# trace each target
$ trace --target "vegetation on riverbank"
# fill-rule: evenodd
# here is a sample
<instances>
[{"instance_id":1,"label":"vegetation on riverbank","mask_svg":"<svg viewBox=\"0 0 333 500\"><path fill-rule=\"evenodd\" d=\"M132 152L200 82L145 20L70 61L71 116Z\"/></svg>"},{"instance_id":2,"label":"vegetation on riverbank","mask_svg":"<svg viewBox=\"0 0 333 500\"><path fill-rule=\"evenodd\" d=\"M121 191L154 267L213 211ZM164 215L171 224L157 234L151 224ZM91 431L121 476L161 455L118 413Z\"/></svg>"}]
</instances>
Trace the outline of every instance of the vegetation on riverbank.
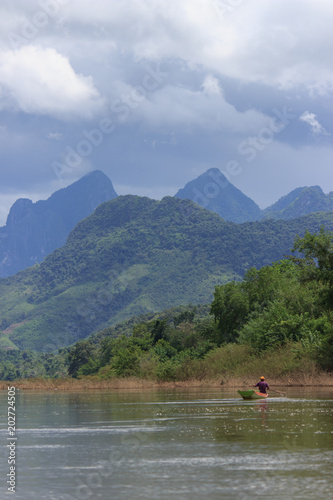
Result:
<instances>
[{"instance_id":1,"label":"vegetation on riverbank","mask_svg":"<svg viewBox=\"0 0 333 500\"><path fill-rule=\"evenodd\" d=\"M284 391L288 387L333 387L333 373L326 372L319 369L313 361L309 360L304 364L304 359L299 358L292 345L287 346L276 351L271 351L260 357L244 358L239 346L231 345L227 349L223 347L216 351L214 358L215 364L211 363L211 356L201 366L201 373L199 378L195 376L189 378L182 376L178 380L164 381L153 378L134 377L136 376L103 378L97 375L82 376L78 378L68 377L49 378L43 377L36 377L25 379L19 379L11 382L5 381L0 381L0 389L5 390L12 385L21 390L57 390L64 391L109 390L132 390L180 388L211 387L221 388L221 390L232 388L239 389L249 388L258 381L258 376L264 373L272 390ZM220 365L221 361L225 367L225 371L221 374ZM228 371L225 362L228 357ZM201 375L205 369L205 376Z\"/></svg>"},{"instance_id":2,"label":"vegetation on riverbank","mask_svg":"<svg viewBox=\"0 0 333 500\"><path fill-rule=\"evenodd\" d=\"M143 384L179 383L246 384L263 374L280 385L314 385L325 379L327 383L332 381L333 359L333 235L322 230L317 234L308 233L302 238L296 238L294 250L303 253L304 257L291 257L260 269L250 268L242 282L231 282L215 288L214 299L211 306L194 306L174 308L159 314L146 315L106 329L67 348L61 349L57 355L10 351L3 354L1 378L11 381L20 378L34 378L36 384L48 379L57 378L66 384L76 386L108 387L121 385L120 380L136 380ZM67 375L73 378L64 382Z\"/></svg>"},{"instance_id":3,"label":"vegetation on riverbank","mask_svg":"<svg viewBox=\"0 0 333 500\"><path fill-rule=\"evenodd\" d=\"M151 365L148 371L135 374L119 375L109 372L111 367L107 366L92 375L78 375L76 378L64 375L53 378L44 375L0 383L0 388L5 389L9 383L21 389L64 390L107 389L143 389L153 387L232 387L243 388L255 383L260 375L264 374L273 388L297 386L333 386L333 373L321 369L305 347L301 343L289 342L277 349L269 349L259 353L250 346L232 343L211 350L207 355L200 359L184 359L182 363L175 364L174 371L170 372L173 363L168 363L169 372L160 377L161 369L166 368L163 363L154 367L159 371L153 371Z\"/></svg>"},{"instance_id":4,"label":"vegetation on riverbank","mask_svg":"<svg viewBox=\"0 0 333 500\"><path fill-rule=\"evenodd\" d=\"M5 279L0 280L0 341L8 348L49 352L69 345L109 326L115 325L134 316L186 304L206 304L211 302L214 287L235 280L241 280L248 269L254 266L258 269L282 258L291 248L296 233L303 235L307 228L317 232L322 224L333 230L333 212L320 212L288 221L267 221L239 224L228 222L188 200L166 197L160 201L134 196L121 196L99 206L93 214L79 223L71 233L65 245L48 255L43 262Z\"/></svg>"}]
</instances>

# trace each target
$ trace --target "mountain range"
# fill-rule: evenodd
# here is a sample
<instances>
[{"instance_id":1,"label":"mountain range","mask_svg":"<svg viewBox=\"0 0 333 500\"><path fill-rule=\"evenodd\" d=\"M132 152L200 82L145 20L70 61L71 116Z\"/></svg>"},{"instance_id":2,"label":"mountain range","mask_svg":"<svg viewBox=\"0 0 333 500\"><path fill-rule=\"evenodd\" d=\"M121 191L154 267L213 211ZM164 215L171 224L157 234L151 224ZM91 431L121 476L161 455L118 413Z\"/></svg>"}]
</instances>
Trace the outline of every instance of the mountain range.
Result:
<instances>
[{"instance_id":1,"label":"mountain range","mask_svg":"<svg viewBox=\"0 0 333 500\"><path fill-rule=\"evenodd\" d=\"M324 211L324 212L333 211L333 191L326 195L319 186L305 187L299 187L280 199L275 203L265 209L261 210L257 204L229 182L222 172L216 168L211 168L197 178L186 184L184 188L180 189L175 196L182 199L189 199L195 202L213 212L217 213L226 220L239 223L251 221L256 221L269 218L279 220L287 220L317 212Z\"/></svg>"},{"instance_id":2,"label":"mountain range","mask_svg":"<svg viewBox=\"0 0 333 500\"><path fill-rule=\"evenodd\" d=\"M289 220L293 218L317 212L327 212L333 210L333 192L325 194L319 186L313 186L311 187L301 187L294 190L287 195L282 197L275 203L262 211L263 218L269 218Z\"/></svg>"},{"instance_id":3,"label":"mountain range","mask_svg":"<svg viewBox=\"0 0 333 500\"><path fill-rule=\"evenodd\" d=\"M0 228L0 277L5 277L13 274L43 260L43 258L57 248L64 245L70 232L78 222L93 212L96 207L103 202L113 199L117 196L110 179L100 171L94 171L67 187L56 192L48 199L34 203L28 199L18 199L11 208L5 226Z\"/></svg>"},{"instance_id":4,"label":"mountain range","mask_svg":"<svg viewBox=\"0 0 333 500\"><path fill-rule=\"evenodd\" d=\"M210 169L178 191L175 197L166 197L159 201L137 196L117 196L109 178L100 171L94 171L68 187L53 194L48 200L35 203L26 199L17 200L11 209L5 226L0 229L0 272L4 278L0 280L0 348L5 347L51 351L68 345L95 332L136 315L144 314L184 304L203 304L211 301L215 285L242 278L249 267L259 268L282 258L291 251L296 234L303 235L306 230L317 231L322 225L328 230L333 230L333 193L325 195L319 186L298 188L263 210L228 181L218 169Z\"/></svg>"},{"instance_id":5,"label":"mountain range","mask_svg":"<svg viewBox=\"0 0 333 500\"><path fill-rule=\"evenodd\" d=\"M333 213L317 213L289 221L279 220L268 220L238 224L230 222L190 201L168 196L159 201L128 194L103 203L89 216L77 224L70 233L65 245L55 250L40 263L13 276L0 280L1 345L43 351L50 351L63 347L102 329L134 316L183 304L210 303L215 285L235 279L241 279L247 269L254 266L258 268L280 259L290 252L296 234L303 235L306 230L317 231L323 225L329 230L333 230Z\"/></svg>"},{"instance_id":6,"label":"mountain range","mask_svg":"<svg viewBox=\"0 0 333 500\"><path fill-rule=\"evenodd\" d=\"M34 203L28 199L18 199L11 208L5 226L0 228L0 278L10 276L21 270L40 262L54 250L64 245L70 232L78 222L93 212L99 204L117 197L111 181L103 172L96 170L69 186L56 192L47 200ZM286 220L320 211L333 211L333 192L325 195L319 186L297 188L266 209L261 210L257 204L229 182L225 176L216 168L212 168L187 184L175 194L176 198L192 200L207 209L218 214L225 220L240 223L267 219Z\"/></svg>"}]
</instances>

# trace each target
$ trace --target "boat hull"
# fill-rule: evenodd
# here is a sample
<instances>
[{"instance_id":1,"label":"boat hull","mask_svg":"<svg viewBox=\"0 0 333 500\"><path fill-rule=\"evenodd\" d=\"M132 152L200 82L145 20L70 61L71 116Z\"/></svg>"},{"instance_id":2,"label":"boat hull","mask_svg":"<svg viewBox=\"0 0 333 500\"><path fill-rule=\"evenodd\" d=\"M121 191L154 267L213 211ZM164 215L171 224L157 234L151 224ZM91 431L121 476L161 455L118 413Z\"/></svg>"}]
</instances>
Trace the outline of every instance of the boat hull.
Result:
<instances>
[{"instance_id":1,"label":"boat hull","mask_svg":"<svg viewBox=\"0 0 333 500\"><path fill-rule=\"evenodd\" d=\"M238 390L238 392L242 397L245 400L260 399L264 399L268 397L268 394L261 393L257 391L252 390L248 390L244 391Z\"/></svg>"}]
</instances>

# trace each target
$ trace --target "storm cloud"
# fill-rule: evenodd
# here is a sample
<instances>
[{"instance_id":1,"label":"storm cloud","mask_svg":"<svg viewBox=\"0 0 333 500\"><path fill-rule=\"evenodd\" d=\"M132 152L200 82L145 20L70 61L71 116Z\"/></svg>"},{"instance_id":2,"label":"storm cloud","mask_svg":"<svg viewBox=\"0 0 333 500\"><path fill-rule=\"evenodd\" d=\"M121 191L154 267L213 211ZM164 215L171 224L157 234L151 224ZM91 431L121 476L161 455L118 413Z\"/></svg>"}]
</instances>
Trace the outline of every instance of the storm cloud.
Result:
<instances>
[{"instance_id":1,"label":"storm cloud","mask_svg":"<svg viewBox=\"0 0 333 500\"><path fill-rule=\"evenodd\" d=\"M332 161L332 110L333 74L331 58L333 41L333 4L324 0L302 0L271 2L264 0L183 0L175 3L164 0L47 0L14 1L5 0L0 5L0 115L1 183L0 217L3 225L11 203L17 198L46 199L53 191L69 184L91 170L100 169L110 177L118 194L133 193L157 198L174 193L187 182L213 166L227 174L233 183L263 208L296 187L317 184L326 192L333 190Z\"/></svg>"}]
</instances>

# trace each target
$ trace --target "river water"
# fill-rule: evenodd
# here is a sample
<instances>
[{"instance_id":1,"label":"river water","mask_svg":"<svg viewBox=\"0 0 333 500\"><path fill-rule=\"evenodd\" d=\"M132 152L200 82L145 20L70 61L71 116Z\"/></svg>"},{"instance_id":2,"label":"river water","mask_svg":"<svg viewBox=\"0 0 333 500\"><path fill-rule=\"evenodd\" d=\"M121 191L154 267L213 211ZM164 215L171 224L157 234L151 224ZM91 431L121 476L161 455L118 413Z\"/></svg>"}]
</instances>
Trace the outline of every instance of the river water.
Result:
<instances>
[{"instance_id":1,"label":"river water","mask_svg":"<svg viewBox=\"0 0 333 500\"><path fill-rule=\"evenodd\" d=\"M16 434L16 494L8 492L6 483L8 470L7 391L0 391L1 426L0 431L2 438L0 498L60 500L111 499L132 500L137 499L154 500L175 499L179 500L252 499L308 499L315 500L333 498L333 389L310 390L294 388L287 390L287 397L272 397L266 400L243 401L235 390L201 389L185 389L122 391L59 392L21 391L16 396L17 429Z\"/></svg>"}]
</instances>

